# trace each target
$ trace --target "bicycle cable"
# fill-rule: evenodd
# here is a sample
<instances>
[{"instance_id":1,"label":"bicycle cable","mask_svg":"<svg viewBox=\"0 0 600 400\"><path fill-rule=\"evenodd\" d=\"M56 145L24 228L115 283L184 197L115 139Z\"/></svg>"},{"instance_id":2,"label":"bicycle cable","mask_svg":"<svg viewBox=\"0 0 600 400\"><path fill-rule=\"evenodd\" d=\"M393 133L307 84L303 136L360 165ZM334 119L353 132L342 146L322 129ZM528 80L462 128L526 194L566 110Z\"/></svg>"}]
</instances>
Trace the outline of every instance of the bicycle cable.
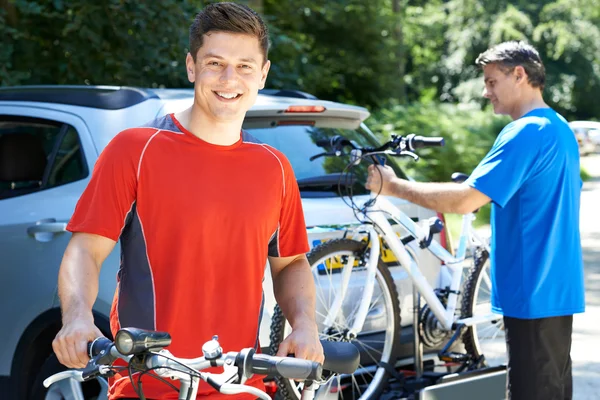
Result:
<instances>
[{"instance_id":1,"label":"bicycle cable","mask_svg":"<svg viewBox=\"0 0 600 400\"><path fill-rule=\"evenodd\" d=\"M177 392L180 390L174 385L158 375L149 373L155 370L164 369L186 373L191 377L203 378L202 374L181 362L173 358L160 353L152 352L147 352L150 354L162 357L182 366L188 370L187 372L179 370L175 368L167 366L160 366L144 369L135 368L130 361L127 368L129 374L129 378L135 392L141 399L145 399L143 392L141 379L143 375L147 375L164 383ZM137 379L138 385L137 389L133 378L132 369L136 369L136 371L140 373Z\"/></svg>"}]
</instances>

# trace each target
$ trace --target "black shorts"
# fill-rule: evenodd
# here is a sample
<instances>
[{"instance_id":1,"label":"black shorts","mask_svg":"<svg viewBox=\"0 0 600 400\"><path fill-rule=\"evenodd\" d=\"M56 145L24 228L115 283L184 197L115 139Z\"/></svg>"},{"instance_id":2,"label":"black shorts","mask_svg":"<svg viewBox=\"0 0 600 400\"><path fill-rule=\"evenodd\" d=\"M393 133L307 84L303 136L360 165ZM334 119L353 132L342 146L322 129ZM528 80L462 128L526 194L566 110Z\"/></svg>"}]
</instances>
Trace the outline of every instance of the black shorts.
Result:
<instances>
[{"instance_id":1,"label":"black shorts","mask_svg":"<svg viewBox=\"0 0 600 400\"><path fill-rule=\"evenodd\" d=\"M569 316L536 319L520 319L508 317L504 317L509 362L508 367L508 400L572 400L572 386L571 359L570 355L573 317Z\"/></svg>"}]
</instances>

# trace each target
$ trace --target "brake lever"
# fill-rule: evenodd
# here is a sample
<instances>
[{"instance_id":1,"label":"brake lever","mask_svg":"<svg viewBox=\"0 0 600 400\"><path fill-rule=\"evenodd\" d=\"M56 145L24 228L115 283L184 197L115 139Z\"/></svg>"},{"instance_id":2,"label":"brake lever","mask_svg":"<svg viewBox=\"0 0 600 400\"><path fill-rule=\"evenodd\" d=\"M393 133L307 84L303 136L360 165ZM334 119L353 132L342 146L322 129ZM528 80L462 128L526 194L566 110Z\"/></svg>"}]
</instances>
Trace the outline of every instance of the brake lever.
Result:
<instances>
[{"instance_id":1,"label":"brake lever","mask_svg":"<svg viewBox=\"0 0 600 400\"><path fill-rule=\"evenodd\" d=\"M108 366L104 365L99 365L88 363L88 365L81 371L83 380L86 381L93 378L98 377L96 376L110 377L114 376L115 372Z\"/></svg>"},{"instance_id":2,"label":"brake lever","mask_svg":"<svg viewBox=\"0 0 600 400\"><path fill-rule=\"evenodd\" d=\"M326 152L322 152L324 153L321 153L314 155L309 158L310 161L313 161L318 158L328 155L328 153Z\"/></svg>"},{"instance_id":3,"label":"brake lever","mask_svg":"<svg viewBox=\"0 0 600 400\"><path fill-rule=\"evenodd\" d=\"M103 351L98 354L90 359L85 367L81 370L83 379L86 380L93 378L99 375L107 377L111 377L115 375L115 373L108 364L112 364L112 363L116 358L112 356L109 347L108 351Z\"/></svg>"},{"instance_id":4,"label":"brake lever","mask_svg":"<svg viewBox=\"0 0 600 400\"><path fill-rule=\"evenodd\" d=\"M419 156L416 154L410 151L406 150L401 150L403 151L399 151L395 152L395 155L398 156L409 156L415 160L413 161L417 161L419 160Z\"/></svg>"},{"instance_id":5,"label":"brake lever","mask_svg":"<svg viewBox=\"0 0 600 400\"><path fill-rule=\"evenodd\" d=\"M336 152L324 152L310 157L309 160L312 161L313 161L318 158L325 156L341 156L342 154L342 152L338 150L334 151Z\"/></svg>"}]
</instances>

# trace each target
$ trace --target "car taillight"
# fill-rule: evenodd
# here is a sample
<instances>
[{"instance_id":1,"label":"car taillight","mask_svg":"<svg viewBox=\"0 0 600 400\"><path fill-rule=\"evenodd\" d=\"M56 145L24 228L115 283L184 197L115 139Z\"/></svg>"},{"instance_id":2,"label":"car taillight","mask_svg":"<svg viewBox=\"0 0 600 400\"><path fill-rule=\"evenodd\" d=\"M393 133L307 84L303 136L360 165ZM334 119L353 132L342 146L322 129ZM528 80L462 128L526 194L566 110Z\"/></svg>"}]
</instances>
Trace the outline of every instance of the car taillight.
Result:
<instances>
[{"instance_id":1,"label":"car taillight","mask_svg":"<svg viewBox=\"0 0 600 400\"><path fill-rule=\"evenodd\" d=\"M323 106L317 105L319 106L289 106L285 111L285 113L319 113L323 112L327 109Z\"/></svg>"}]
</instances>

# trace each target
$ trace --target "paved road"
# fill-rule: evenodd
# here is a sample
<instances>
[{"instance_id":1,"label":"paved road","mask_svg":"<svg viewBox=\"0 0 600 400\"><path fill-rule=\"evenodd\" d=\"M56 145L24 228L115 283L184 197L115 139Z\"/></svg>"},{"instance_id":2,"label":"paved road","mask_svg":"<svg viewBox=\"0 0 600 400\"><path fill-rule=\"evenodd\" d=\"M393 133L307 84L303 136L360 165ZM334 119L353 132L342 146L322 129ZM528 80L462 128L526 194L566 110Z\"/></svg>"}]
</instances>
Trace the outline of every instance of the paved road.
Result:
<instances>
[{"instance_id":1,"label":"paved road","mask_svg":"<svg viewBox=\"0 0 600 400\"><path fill-rule=\"evenodd\" d=\"M596 155L582 158L582 165L594 178L584 184L581 201L581 215L580 224L584 254L584 261L586 284L586 313L574 316L572 355L573 364L574 400L583 400L600 399L600 155Z\"/></svg>"}]
</instances>

